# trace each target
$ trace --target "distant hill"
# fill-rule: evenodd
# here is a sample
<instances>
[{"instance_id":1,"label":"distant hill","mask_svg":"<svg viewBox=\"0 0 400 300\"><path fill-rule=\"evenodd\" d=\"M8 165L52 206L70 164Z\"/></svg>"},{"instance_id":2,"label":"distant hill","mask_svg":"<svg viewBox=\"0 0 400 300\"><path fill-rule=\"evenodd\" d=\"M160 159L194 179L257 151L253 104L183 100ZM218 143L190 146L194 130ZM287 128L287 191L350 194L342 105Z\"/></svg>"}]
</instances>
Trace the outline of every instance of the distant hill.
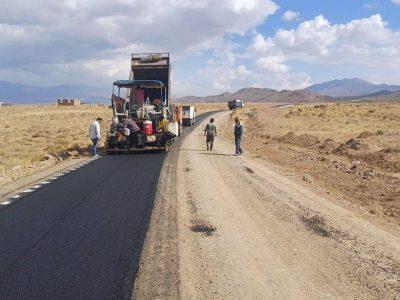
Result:
<instances>
[{"instance_id":1,"label":"distant hill","mask_svg":"<svg viewBox=\"0 0 400 300\"><path fill-rule=\"evenodd\" d=\"M378 93L384 91L391 92L400 90L400 85L374 84L359 78L352 79L335 80L313 85L305 89L309 91L315 92L322 95L327 95L333 97L356 97Z\"/></svg>"},{"instance_id":2,"label":"distant hill","mask_svg":"<svg viewBox=\"0 0 400 300\"><path fill-rule=\"evenodd\" d=\"M296 90L292 91L288 90L283 90L276 95L271 99L275 100L271 102L295 103L311 103L330 102L334 100L332 97L305 90Z\"/></svg>"},{"instance_id":3,"label":"distant hill","mask_svg":"<svg viewBox=\"0 0 400 300\"><path fill-rule=\"evenodd\" d=\"M381 92L373 94L368 95L363 97L359 97L360 100L365 99L372 101L400 101L400 91L395 91L393 92Z\"/></svg>"},{"instance_id":4,"label":"distant hill","mask_svg":"<svg viewBox=\"0 0 400 300\"><path fill-rule=\"evenodd\" d=\"M98 88L82 85L64 85L48 87L35 87L27 85L11 83L6 81L0 81L0 100L9 103L18 104L27 103L25 104L55 102L59 98L78 98L85 102L107 102L110 96L110 88Z\"/></svg>"},{"instance_id":5,"label":"distant hill","mask_svg":"<svg viewBox=\"0 0 400 300\"><path fill-rule=\"evenodd\" d=\"M297 90L293 91L287 90L280 91L266 88L243 88L234 93L230 93L226 92L219 95L208 96L204 97L188 96L175 99L176 102L199 103L207 103L226 102L229 100L239 99L248 102L266 102L289 103L309 103L328 102L333 100L332 97L320 95L316 93L304 90Z\"/></svg>"},{"instance_id":6,"label":"distant hill","mask_svg":"<svg viewBox=\"0 0 400 300\"><path fill-rule=\"evenodd\" d=\"M213 103L218 102L225 102L229 100L238 99L255 102L260 102L265 101L265 99L274 95L279 92L273 89L261 88L243 88L234 93L225 92L221 94L202 97L192 96L187 96L175 99L175 101L180 102L193 102L191 103L209 102Z\"/></svg>"},{"instance_id":7,"label":"distant hill","mask_svg":"<svg viewBox=\"0 0 400 300\"><path fill-rule=\"evenodd\" d=\"M361 97L366 98L385 97L390 96L395 94L400 92L398 91L391 91L384 90L380 91L366 95L361 96Z\"/></svg>"}]
</instances>

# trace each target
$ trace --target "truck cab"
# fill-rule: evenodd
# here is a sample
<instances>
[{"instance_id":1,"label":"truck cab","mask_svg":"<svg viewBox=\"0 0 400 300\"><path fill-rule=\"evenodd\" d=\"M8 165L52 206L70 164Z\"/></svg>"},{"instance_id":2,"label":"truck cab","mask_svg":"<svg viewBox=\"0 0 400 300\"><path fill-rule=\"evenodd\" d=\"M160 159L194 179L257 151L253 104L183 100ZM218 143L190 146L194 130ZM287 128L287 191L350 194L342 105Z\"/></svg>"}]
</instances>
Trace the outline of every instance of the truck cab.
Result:
<instances>
[{"instance_id":1,"label":"truck cab","mask_svg":"<svg viewBox=\"0 0 400 300\"><path fill-rule=\"evenodd\" d=\"M244 104L243 100L236 99L234 100L229 100L228 103L228 108L231 110L239 108L244 108Z\"/></svg>"}]
</instances>

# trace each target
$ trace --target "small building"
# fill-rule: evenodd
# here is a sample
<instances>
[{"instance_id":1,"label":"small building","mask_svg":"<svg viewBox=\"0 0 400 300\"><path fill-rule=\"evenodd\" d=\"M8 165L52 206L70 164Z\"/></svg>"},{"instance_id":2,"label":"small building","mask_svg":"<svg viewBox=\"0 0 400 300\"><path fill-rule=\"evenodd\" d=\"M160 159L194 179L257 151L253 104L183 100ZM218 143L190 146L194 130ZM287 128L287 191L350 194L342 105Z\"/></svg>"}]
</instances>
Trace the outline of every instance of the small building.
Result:
<instances>
[{"instance_id":1,"label":"small building","mask_svg":"<svg viewBox=\"0 0 400 300\"><path fill-rule=\"evenodd\" d=\"M80 99L64 98L59 98L58 101L58 105L67 106L74 106L81 105L81 103Z\"/></svg>"}]
</instances>

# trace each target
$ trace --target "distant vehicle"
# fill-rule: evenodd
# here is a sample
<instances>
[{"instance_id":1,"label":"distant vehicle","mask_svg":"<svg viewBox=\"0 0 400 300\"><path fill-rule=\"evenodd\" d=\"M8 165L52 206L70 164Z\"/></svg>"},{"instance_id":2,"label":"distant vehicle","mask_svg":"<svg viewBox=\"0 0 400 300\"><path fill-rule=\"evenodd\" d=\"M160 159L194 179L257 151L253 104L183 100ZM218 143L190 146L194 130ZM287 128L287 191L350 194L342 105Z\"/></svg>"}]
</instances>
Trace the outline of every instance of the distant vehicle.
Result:
<instances>
[{"instance_id":1,"label":"distant vehicle","mask_svg":"<svg viewBox=\"0 0 400 300\"><path fill-rule=\"evenodd\" d=\"M194 106L192 106L186 105L182 106L183 111L183 115L182 119L183 123L183 126L190 127L195 124L196 114L196 110Z\"/></svg>"},{"instance_id":2,"label":"distant vehicle","mask_svg":"<svg viewBox=\"0 0 400 300\"><path fill-rule=\"evenodd\" d=\"M241 100L236 99L234 100L229 100L228 102L228 106L230 110L232 110L238 108L244 108L244 102Z\"/></svg>"}]
</instances>

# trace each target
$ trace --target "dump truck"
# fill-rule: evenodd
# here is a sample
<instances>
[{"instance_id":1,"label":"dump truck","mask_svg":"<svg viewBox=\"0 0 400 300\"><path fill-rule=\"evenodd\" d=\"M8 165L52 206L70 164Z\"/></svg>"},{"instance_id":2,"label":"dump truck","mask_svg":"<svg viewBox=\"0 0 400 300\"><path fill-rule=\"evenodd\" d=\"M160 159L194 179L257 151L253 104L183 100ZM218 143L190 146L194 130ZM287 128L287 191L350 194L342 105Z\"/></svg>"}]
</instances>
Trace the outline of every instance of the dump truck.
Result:
<instances>
[{"instance_id":1,"label":"dump truck","mask_svg":"<svg viewBox=\"0 0 400 300\"><path fill-rule=\"evenodd\" d=\"M183 126L190 127L195 124L196 116L196 110L194 106L188 105L184 105L183 107L182 105L183 115L182 122Z\"/></svg>"},{"instance_id":2,"label":"dump truck","mask_svg":"<svg viewBox=\"0 0 400 300\"><path fill-rule=\"evenodd\" d=\"M242 100L236 99L234 100L229 100L228 103L228 108L231 110L238 108L243 108L244 106L244 102Z\"/></svg>"},{"instance_id":3,"label":"dump truck","mask_svg":"<svg viewBox=\"0 0 400 300\"><path fill-rule=\"evenodd\" d=\"M180 135L182 119L182 112L179 106L172 105L170 96L171 90L170 75L171 71L170 58L169 53L140 53L131 55L131 64L129 80L118 80L113 83L113 89L111 99L111 106L113 113L113 119L107 136L106 147L107 154L124 153L132 153L148 151L157 151L166 152L176 137Z\"/></svg>"}]
</instances>

